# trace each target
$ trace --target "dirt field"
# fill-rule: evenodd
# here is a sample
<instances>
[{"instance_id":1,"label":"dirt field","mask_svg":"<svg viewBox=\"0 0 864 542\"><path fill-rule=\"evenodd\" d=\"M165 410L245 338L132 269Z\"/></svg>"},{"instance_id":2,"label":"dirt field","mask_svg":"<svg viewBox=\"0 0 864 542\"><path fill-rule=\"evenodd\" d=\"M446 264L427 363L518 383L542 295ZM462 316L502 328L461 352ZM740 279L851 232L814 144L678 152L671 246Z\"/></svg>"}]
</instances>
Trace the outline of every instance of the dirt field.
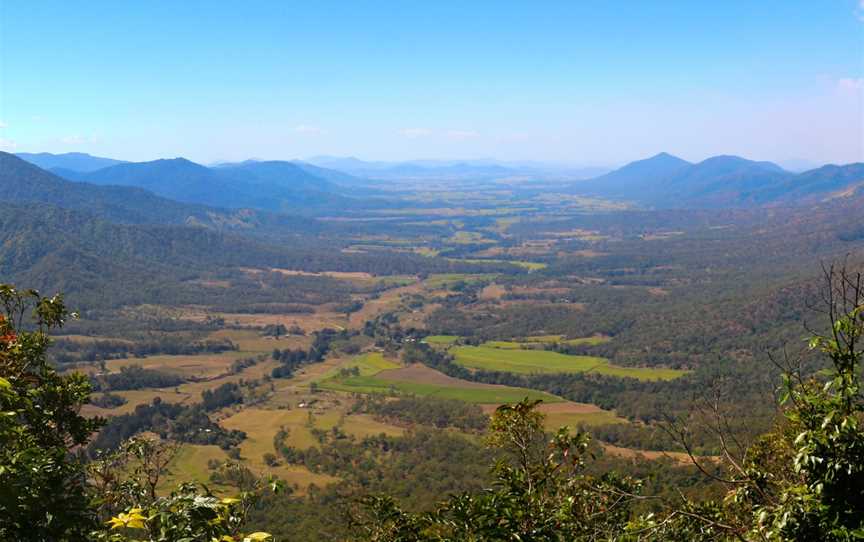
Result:
<instances>
[{"instance_id":1,"label":"dirt field","mask_svg":"<svg viewBox=\"0 0 864 542\"><path fill-rule=\"evenodd\" d=\"M413 364L404 368L387 370L381 372L376 375L379 378L386 380L410 381L440 386L446 386L466 388L503 388L506 386L502 386L466 381L451 377L421 364Z\"/></svg>"},{"instance_id":2,"label":"dirt field","mask_svg":"<svg viewBox=\"0 0 864 542\"><path fill-rule=\"evenodd\" d=\"M349 324L351 328L362 328L366 321L374 319L377 316L398 306L403 295L416 294L423 292L423 286L419 283L406 286L394 288L381 293L380 298L367 301L364 305L362 309L350 315Z\"/></svg>"},{"instance_id":3,"label":"dirt field","mask_svg":"<svg viewBox=\"0 0 864 542\"><path fill-rule=\"evenodd\" d=\"M640 456L649 460L656 460L664 458L669 458L679 464L684 465L693 464L687 453L679 452L649 451L618 447L607 443L603 443L603 447L606 452L612 455L629 459L638 459Z\"/></svg>"},{"instance_id":4,"label":"dirt field","mask_svg":"<svg viewBox=\"0 0 864 542\"><path fill-rule=\"evenodd\" d=\"M495 300L500 299L507 294L507 289L500 285L494 283L487 286L481 291L479 295L480 299L489 300Z\"/></svg>"}]
</instances>

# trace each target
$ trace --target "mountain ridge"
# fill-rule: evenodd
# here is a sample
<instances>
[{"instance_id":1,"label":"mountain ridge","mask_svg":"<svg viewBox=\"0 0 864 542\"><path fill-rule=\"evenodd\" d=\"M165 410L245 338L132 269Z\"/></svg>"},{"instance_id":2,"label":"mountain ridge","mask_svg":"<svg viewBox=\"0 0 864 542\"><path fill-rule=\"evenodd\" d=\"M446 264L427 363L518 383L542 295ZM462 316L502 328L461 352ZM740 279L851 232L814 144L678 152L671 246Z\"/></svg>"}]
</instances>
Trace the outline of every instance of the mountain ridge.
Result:
<instances>
[{"instance_id":1,"label":"mountain ridge","mask_svg":"<svg viewBox=\"0 0 864 542\"><path fill-rule=\"evenodd\" d=\"M864 164L829 165L800 173L789 172L773 162L751 160L733 155L716 155L696 163L687 162L668 153L660 153L651 157L629 163L607 174L570 185L569 192L606 197L623 197L645 205L661 208L715 208L786 204L804 204L819 201L834 192L840 192L859 182L864 182Z\"/></svg>"},{"instance_id":2,"label":"mountain ridge","mask_svg":"<svg viewBox=\"0 0 864 542\"><path fill-rule=\"evenodd\" d=\"M92 171L117 164L126 163L126 161L103 157L95 156L85 153L75 152L56 154L44 152L40 153L16 153L17 156L43 169L47 169L60 168L66 170L83 172L86 171Z\"/></svg>"}]
</instances>

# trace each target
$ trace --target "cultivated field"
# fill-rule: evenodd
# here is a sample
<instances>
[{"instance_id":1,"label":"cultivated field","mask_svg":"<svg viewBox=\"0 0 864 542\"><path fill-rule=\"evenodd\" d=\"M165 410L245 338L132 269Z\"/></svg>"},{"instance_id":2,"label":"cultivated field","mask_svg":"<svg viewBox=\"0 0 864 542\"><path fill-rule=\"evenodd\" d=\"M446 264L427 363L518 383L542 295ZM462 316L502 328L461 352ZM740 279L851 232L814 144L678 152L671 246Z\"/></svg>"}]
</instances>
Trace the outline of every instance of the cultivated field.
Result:
<instances>
[{"instance_id":1,"label":"cultivated field","mask_svg":"<svg viewBox=\"0 0 864 542\"><path fill-rule=\"evenodd\" d=\"M533 399L541 399L547 402L557 402L559 398L543 392L518 388L469 382L453 378L421 365L414 365L402 368L397 362L385 359L380 354L372 353L348 361L330 371L318 384L321 389L354 393L400 395L433 396L441 398L457 399L472 403L489 404L497 404L517 402L527 397ZM346 370L357 367L358 375L340 375L339 371Z\"/></svg>"},{"instance_id":2,"label":"cultivated field","mask_svg":"<svg viewBox=\"0 0 864 542\"><path fill-rule=\"evenodd\" d=\"M686 372L680 370L666 369L621 367L612 365L604 358L593 356L580 356L568 355L550 351L529 349L498 348L487 346L456 346L450 350L457 364L468 368L492 371L501 371L526 374L537 373L573 373L590 372L614 376L634 378L642 380L669 380L682 376Z\"/></svg>"}]
</instances>

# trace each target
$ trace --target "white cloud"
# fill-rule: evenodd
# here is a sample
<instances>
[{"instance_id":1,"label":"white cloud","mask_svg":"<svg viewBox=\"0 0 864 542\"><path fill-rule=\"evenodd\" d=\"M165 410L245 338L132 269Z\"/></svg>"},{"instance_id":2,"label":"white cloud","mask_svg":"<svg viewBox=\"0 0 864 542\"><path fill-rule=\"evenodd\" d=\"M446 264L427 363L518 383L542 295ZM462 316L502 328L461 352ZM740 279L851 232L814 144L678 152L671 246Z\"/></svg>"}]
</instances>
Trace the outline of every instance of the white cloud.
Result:
<instances>
[{"instance_id":1,"label":"white cloud","mask_svg":"<svg viewBox=\"0 0 864 542\"><path fill-rule=\"evenodd\" d=\"M456 140L460 141L479 137L479 135L476 131L468 130L450 130L446 132L446 136L450 139Z\"/></svg>"},{"instance_id":2,"label":"white cloud","mask_svg":"<svg viewBox=\"0 0 864 542\"><path fill-rule=\"evenodd\" d=\"M325 130L318 126L301 124L295 127L295 131L299 133L305 134L318 135L322 135L327 133Z\"/></svg>"},{"instance_id":3,"label":"white cloud","mask_svg":"<svg viewBox=\"0 0 864 542\"><path fill-rule=\"evenodd\" d=\"M11 151L17 149L17 143L10 139L4 138L0 138L0 149L7 150Z\"/></svg>"},{"instance_id":4,"label":"white cloud","mask_svg":"<svg viewBox=\"0 0 864 542\"><path fill-rule=\"evenodd\" d=\"M859 77L857 78L842 78L837 81L838 88L842 91L849 92L859 92L864 89L864 78Z\"/></svg>"},{"instance_id":5,"label":"white cloud","mask_svg":"<svg viewBox=\"0 0 864 542\"><path fill-rule=\"evenodd\" d=\"M399 131L404 136L413 139L428 136L432 134L432 130L425 128L406 128Z\"/></svg>"}]
</instances>

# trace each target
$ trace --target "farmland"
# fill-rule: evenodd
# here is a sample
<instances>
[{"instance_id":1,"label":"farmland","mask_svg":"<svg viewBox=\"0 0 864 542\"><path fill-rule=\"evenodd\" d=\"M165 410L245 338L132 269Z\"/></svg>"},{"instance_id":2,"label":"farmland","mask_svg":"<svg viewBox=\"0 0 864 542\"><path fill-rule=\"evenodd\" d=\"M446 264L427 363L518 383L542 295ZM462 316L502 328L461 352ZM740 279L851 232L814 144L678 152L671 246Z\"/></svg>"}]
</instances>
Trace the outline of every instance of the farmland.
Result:
<instances>
[{"instance_id":1,"label":"farmland","mask_svg":"<svg viewBox=\"0 0 864 542\"><path fill-rule=\"evenodd\" d=\"M430 396L447 399L456 399L470 403L491 404L514 403L526 398L543 400L547 402L556 402L561 400L549 394L505 386L487 385L458 380L421 366L403 368L398 364L384 358L379 354L368 354L345 362L338 370L334 370L318 383L322 389L355 393ZM353 368L357 368L356 374L347 374Z\"/></svg>"},{"instance_id":2,"label":"farmland","mask_svg":"<svg viewBox=\"0 0 864 542\"><path fill-rule=\"evenodd\" d=\"M652 368L622 367L611 365L607 359L594 356L566 355L556 352L532 349L512 348L510 343L503 343L505 347L495 346L457 346L451 349L457 364L468 368L490 371L502 371L516 373L592 373L643 380L668 380L680 377L685 373L680 370Z\"/></svg>"}]
</instances>

